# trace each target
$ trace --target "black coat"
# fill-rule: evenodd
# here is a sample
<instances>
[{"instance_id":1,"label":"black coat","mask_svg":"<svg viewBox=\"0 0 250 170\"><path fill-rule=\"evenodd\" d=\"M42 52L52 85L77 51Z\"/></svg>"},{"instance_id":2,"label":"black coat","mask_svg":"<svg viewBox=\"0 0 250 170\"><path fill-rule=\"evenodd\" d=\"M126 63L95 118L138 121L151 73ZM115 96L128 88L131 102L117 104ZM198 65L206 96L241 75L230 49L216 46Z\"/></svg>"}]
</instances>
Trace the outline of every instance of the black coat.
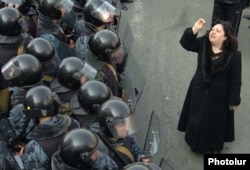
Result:
<instances>
[{"instance_id":1,"label":"black coat","mask_svg":"<svg viewBox=\"0 0 250 170\"><path fill-rule=\"evenodd\" d=\"M206 49L207 39L205 36L197 38L193 33L189 27L181 37L180 43L186 50L196 52L198 53L197 64L197 68L189 86L182 110L178 126L178 130L181 131L186 132L185 137L186 142L194 151L203 153L210 150L222 150L224 142L234 141L234 111L229 110L229 106L235 106L239 105L241 100L240 96L241 84L241 53L238 51L224 51L217 60L212 61L206 57Z\"/></svg>"}]
</instances>

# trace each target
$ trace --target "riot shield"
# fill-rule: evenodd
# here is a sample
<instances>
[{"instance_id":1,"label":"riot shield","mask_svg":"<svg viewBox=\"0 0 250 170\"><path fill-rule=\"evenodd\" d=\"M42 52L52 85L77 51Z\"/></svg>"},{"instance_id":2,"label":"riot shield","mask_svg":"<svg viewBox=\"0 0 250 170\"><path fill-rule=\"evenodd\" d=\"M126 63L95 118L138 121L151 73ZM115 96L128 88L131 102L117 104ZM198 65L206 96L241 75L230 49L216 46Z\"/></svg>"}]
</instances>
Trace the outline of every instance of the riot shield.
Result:
<instances>
[{"instance_id":1,"label":"riot shield","mask_svg":"<svg viewBox=\"0 0 250 170\"><path fill-rule=\"evenodd\" d=\"M124 70L124 84L123 93L123 97L122 97L124 101L128 104L133 111L135 111L136 105L136 92L134 83L134 79L132 71L127 67Z\"/></svg>"},{"instance_id":2,"label":"riot shield","mask_svg":"<svg viewBox=\"0 0 250 170\"><path fill-rule=\"evenodd\" d=\"M131 49L133 44L134 38L131 27L128 20L125 16L122 15L120 19L120 24L118 34L120 38L123 42L126 49L126 53L128 54L126 63L125 68L126 68L127 74L125 77L129 79L127 80L126 81L126 85L129 84L129 80L131 80L131 85L127 86L131 91L131 86L134 86L134 91L130 93L132 98L135 97L135 102L132 104L136 105L138 102L143 91L145 84L145 78L142 71L139 66L136 60L135 55L131 52L130 48ZM134 108L136 107L135 105ZM133 94L134 92L134 96Z\"/></svg>"},{"instance_id":3,"label":"riot shield","mask_svg":"<svg viewBox=\"0 0 250 170\"><path fill-rule=\"evenodd\" d=\"M160 165L159 165L162 170L174 170L174 169L163 157L160 162Z\"/></svg>"},{"instance_id":4,"label":"riot shield","mask_svg":"<svg viewBox=\"0 0 250 170\"><path fill-rule=\"evenodd\" d=\"M152 158L153 157L157 154L159 146L160 146L160 122L158 116L152 111L149 124L146 138L144 146L144 151L145 151L151 155L148 155Z\"/></svg>"},{"instance_id":5,"label":"riot shield","mask_svg":"<svg viewBox=\"0 0 250 170\"><path fill-rule=\"evenodd\" d=\"M134 37L131 27L127 18L123 15L121 15L119 22L119 27L118 34L120 38L123 42L128 50L129 52L133 44L134 38Z\"/></svg>"},{"instance_id":6,"label":"riot shield","mask_svg":"<svg viewBox=\"0 0 250 170\"><path fill-rule=\"evenodd\" d=\"M135 111L136 107L137 104L144 89L145 84L145 80L144 76L133 55L134 54L129 54L127 58L127 59L124 71L124 89L126 93L128 99L126 102L130 105L131 109Z\"/></svg>"}]
</instances>

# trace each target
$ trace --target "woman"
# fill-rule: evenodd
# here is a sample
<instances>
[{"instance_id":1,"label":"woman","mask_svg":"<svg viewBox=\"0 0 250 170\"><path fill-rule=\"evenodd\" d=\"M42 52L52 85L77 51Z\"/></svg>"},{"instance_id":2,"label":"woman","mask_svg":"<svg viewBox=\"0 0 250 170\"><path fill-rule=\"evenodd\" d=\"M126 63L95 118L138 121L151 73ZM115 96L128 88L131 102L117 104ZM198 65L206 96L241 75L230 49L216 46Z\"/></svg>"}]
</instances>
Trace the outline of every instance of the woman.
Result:
<instances>
[{"instance_id":1,"label":"woman","mask_svg":"<svg viewBox=\"0 0 250 170\"><path fill-rule=\"evenodd\" d=\"M187 28L181 38L180 43L186 50L196 52L198 53L197 68L189 86L182 110L177 130L185 132L185 140L194 152L203 153L212 151L212 153L219 153L223 148L224 142L230 142L234 140L234 111L236 111L241 101L240 95L241 85L241 52L237 50L238 44L236 37L229 22L225 21L216 21L208 32L203 36L197 38L198 32L203 29L206 24L205 19L198 19L192 28Z\"/></svg>"}]
</instances>

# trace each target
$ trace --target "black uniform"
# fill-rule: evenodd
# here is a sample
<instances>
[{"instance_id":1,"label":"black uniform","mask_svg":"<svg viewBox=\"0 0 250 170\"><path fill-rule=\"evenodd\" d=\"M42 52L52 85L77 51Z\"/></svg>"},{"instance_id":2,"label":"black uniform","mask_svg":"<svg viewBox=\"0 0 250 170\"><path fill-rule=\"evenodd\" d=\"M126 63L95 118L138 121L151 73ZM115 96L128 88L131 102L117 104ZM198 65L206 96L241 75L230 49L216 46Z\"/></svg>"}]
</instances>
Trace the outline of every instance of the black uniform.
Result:
<instances>
[{"instance_id":1,"label":"black uniform","mask_svg":"<svg viewBox=\"0 0 250 170\"><path fill-rule=\"evenodd\" d=\"M212 23L217 20L224 20L229 21L232 25L234 29L234 31L236 35L238 34L239 26L240 26L241 18L243 7L243 0L214 0L214 4L212 16Z\"/></svg>"}]
</instances>

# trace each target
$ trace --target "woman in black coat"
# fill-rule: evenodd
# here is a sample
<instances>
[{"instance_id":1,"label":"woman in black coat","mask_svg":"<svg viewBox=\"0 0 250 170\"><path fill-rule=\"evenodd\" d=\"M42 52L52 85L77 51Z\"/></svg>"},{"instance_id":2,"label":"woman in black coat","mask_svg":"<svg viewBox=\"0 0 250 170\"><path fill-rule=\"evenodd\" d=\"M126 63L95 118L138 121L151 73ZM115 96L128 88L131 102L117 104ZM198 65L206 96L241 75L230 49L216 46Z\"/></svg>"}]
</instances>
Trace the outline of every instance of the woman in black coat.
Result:
<instances>
[{"instance_id":1,"label":"woman in black coat","mask_svg":"<svg viewBox=\"0 0 250 170\"><path fill-rule=\"evenodd\" d=\"M194 152L203 153L208 152L219 153L223 148L224 142L230 142L234 140L234 111L236 111L241 101L240 95L241 85L241 52L237 50L238 44L236 37L229 22L223 21L217 21L205 35L200 37L197 37L199 31L206 25L206 21L203 19L199 19L193 26L185 30L180 40L180 43L186 50L196 52L198 53L197 64L197 68L189 86L182 110L179 121L178 128L179 131L186 132L185 136L185 140Z\"/></svg>"}]
</instances>

